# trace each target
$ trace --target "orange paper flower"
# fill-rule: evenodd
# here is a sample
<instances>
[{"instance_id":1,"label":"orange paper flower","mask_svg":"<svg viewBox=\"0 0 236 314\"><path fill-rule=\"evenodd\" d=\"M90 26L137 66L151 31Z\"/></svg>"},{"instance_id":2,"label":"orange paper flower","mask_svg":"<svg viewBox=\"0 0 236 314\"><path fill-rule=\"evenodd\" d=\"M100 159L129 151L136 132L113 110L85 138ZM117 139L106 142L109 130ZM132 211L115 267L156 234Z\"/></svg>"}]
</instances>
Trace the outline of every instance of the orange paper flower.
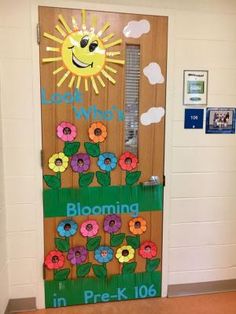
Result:
<instances>
[{"instance_id":1,"label":"orange paper flower","mask_svg":"<svg viewBox=\"0 0 236 314\"><path fill-rule=\"evenodd\" d=\"M93 122L89 128L88 133L89 131L89 137L94 143L98 143L102 142L106 139L107 135L107 130L105 125L100 122Z\"/></svg>"},{"instance_id":2,"label":"orange paper flower","mask_svg":"<svg viewBox=\"0 0 236 314\"><path fill-rule=\"evenodd\" d=\"M146 224L146 220L145 220L141 217L137 217L132 219L129 221L129 228L131 232L132 233L136 235L140 235L144 233L145 232L147 228Z\"/></svg>"}]
</instances>

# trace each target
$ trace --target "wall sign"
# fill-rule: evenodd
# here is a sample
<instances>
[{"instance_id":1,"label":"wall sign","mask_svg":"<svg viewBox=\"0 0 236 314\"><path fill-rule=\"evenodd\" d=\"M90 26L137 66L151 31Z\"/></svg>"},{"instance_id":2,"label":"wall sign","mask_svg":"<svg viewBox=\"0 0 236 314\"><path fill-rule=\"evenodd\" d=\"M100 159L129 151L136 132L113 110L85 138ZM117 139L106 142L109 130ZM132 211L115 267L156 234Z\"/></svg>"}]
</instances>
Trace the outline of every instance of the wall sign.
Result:
<instances>
[{"instance_id":1,"label":"wall sign","mask_svg":"<svg viewBox=\"0 0 236 314\"><path fill-rule=\"evenodd\" d=\"M203 122L204 110L202 109L185 109L185 119L184 128L187 129L202 129L203 127Z\"/></svg>"},{"instance_id":2,"label":"wall sign","mask_svg":"<svg viewBox=\"0 0 236 314\"><path fill-rule=\"evenodd\" d=\"M207 105L207 93L208 75L208 71L204 71L194 70L196 71L185 70L184 73L184 87L183 104L186 105Z\"/></svg>"},{"instance_id":3,"label":"wall sign","mask_svg":"<svg viewBox=\"0 0 236 314\"><path fill-rule=\"evenodd\" d=\"M206 133L210 133L213 134L213 133L220 134L220 133L229 134L235 133L235 109L233 108L207 108L206 115Z\"/></svg>"}]
</instances>

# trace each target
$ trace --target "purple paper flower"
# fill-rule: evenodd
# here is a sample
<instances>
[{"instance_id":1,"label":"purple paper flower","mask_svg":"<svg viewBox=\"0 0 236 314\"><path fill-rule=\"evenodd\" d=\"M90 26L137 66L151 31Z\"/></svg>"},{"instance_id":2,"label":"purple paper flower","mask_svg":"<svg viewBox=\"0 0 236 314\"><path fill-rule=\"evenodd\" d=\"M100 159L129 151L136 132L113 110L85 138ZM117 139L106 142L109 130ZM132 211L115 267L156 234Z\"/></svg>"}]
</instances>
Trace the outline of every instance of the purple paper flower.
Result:
<instances>
[{"instance_id":1,"label":"purple paper flower","mask_svg":"<svg viewBox=\"0 0 236 314\"><path fill-rule=\"evenodd\" d=\"M84 153L80 153L73 155L70 163L73 171L80 173L87 171L90 167L90 158L88 154Z\"/></svg>"},{"instance_id":2,"label":"purple paper flower","mask_svg":"<svg viewBox=\"0 0 236 314\"><path fill-rule=\"evenodd\" d=\"M105 217L104 224L104 231L110 233L114 233L118 231L121 227L121 218L117 215L113 214Z\"/></svg>"},{"instance_id":3,"label":"purple paper flower","mask_svg":"<svg viewBox=\"0 0 236 314\"><path fill-rule=\"evenodd\" d=\"M67 258L71 263L71 264L75 265L84 263L86 261L88 254L88 253L87 249L83 246L76 246L78 247L71 248L68 253Z\"/></svg>"}]
</instances>

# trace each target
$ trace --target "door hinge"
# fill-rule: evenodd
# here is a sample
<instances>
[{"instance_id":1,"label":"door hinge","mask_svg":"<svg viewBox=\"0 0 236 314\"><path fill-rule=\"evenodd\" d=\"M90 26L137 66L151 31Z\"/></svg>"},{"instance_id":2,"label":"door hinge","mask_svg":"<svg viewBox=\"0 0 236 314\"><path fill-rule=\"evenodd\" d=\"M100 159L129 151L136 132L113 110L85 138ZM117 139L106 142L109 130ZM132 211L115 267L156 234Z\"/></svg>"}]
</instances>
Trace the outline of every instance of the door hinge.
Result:
<instances>
[{"instance_id":1,"label":"door hinge","mask_svg":"<svg viewBox=\"0 0 236 314\"><path fill-rule=\"evenodd\" d=\"M163 176L163 186L165 186L166 182L166 178L164 174Z\"/></svg>"},{"instance_id":2,"label":"door hinge","mask_svg":"<svg viewBox=\"0 0 236 314\"><path fill-rule=\"evenodd\" d=\"M39 46L40 44L40 24L38 23L36 27L37 35L37 42Z\"/></svg>"},{"instance_id":3,"label":"door hinge","mask_svg":"<svg viewBox=\"0 0 236 314\"><path fill-rule=\"evenodd\" d=\"M43 276L43 280L46 280L46 271L44 263L43 265L43 269L42 274Z\"/></svg>"},{"instance_id":4,"label":"door hinge","mask_svg":"<svg viewBox=\"0 0 236 314\"><path fill-rule=\"evenodd\" d=\"M44 164L44 157L43 150L40 151L41 167L43 168Z\"/></svg>"}]
</instances>

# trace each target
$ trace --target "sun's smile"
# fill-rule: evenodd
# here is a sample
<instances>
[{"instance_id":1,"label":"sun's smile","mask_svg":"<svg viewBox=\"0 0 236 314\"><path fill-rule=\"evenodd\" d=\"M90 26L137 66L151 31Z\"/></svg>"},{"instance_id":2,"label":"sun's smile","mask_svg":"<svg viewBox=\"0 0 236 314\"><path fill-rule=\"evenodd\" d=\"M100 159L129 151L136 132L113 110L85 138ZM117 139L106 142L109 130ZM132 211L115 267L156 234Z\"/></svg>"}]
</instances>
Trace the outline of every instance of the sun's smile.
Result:
<instances>
[{"instance_id":1,"label":"sun's smile","mask_svg":"<svg viewBox=\"0 0 236 314\"><path fill-rule=\"evenodd\" d=\"M48 33L44 33L44 37L59 43L62 47L46 47L46 51L61 53L61 56L47 58L43 58L43 62L55 62L62 61L62 64L52 72L54 76L63 71L65 72L56 85L60 87L66 79L71 76L68 86L71 89L76 81L76 88L80 88L80 84L83 78L85 91L88 91L89 79L96 94L98 94L97 80L102 87L106 87L102 77L108 79L111 83L115 84L115 79L108 73L116 74L117 70L106 63L112 63L120 65L124 65L124 60L113 59L114 56L120 55L120 51L108 51L106 50L122 43L121 38L108 44L108 42L115 34L109 34L103 38L102 34L111 26L108 23L104 24L101 30L95 33L95 26L93 22L90 30L87 30L86 25L86 18L85 11L82 9L82 24L80 30L77 24L76 18L72 16L72 22L73 28L72 30L61 14L58 18L63 27L63 29L59 24L54 27L59 32L63 39L57 37Z\"/></svg>"}]
</instances>

